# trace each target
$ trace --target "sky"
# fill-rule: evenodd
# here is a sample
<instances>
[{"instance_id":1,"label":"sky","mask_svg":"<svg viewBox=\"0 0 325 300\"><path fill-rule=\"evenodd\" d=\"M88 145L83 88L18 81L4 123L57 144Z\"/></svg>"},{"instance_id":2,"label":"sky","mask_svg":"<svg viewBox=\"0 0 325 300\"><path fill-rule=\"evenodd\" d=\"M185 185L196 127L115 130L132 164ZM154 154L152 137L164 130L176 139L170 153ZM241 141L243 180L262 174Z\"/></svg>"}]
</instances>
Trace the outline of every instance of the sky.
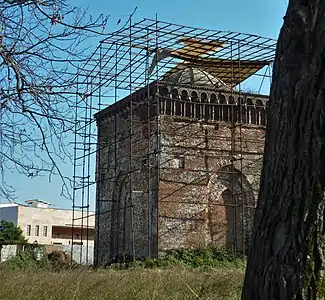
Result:
<instances>
[{"instance_id":1,"label":"sky","mask_svg":"<svg viewBox=\"0 0 325 300\"><path fill-rule=\"evenodd\" d=\"M66 0L71 4L88 8L89 13L95 17L101 14L109 15L107 26L107 31L114 31L118 29L117 21L121 19L120 25L125 23L132 12L137 7L133 20L138 21L144 18L148 18L155 19L157 14L158 20L191 26L210 29L221 30L227 30L255 34L266 37L277 38L283 22L283 17L287 7L287 0L229 0L225 1L217 0L204 0L200 1L188 0L166 0L162 1L144 0L120 0L116 1L94 0ZM52 178L50 183L48 177L35 178L29 179L14 173L9 175L8 181L12 183L16 188L16 193L17 201L22 203L28 199L39 199L50 202L56 207L71 208L72 202L60 196L61 182L59 178ZM69 165L62 167L66 169L71 167ZM7 201L4 199L0 199L0 203Z\"/></svg>"}]
</instances>

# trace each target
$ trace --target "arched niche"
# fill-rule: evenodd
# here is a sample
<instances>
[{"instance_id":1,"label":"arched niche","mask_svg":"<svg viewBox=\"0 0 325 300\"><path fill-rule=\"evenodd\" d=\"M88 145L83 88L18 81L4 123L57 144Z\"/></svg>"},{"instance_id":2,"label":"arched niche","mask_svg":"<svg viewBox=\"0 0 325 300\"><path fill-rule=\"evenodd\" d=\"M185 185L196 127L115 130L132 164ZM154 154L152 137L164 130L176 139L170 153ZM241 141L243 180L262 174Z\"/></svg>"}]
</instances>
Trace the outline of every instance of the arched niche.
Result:
<instances>
[{"instance_id":1,"label":"arched niche","mask_svg":"<svg viewBox=\"0 0 325 300\"><path fill-rule=\"evenodd\" d=\"M249 247L251 233L253 222L255 199L252 186L251 185L244 174L237 169L230 165L228 165L219 170L210 184L209 207L209 225L212 244L219 246L224 245L237 250L245 250Z\"/></svg>"},{"instance_id":2,"label":"arched niche","mask_svg":"<svg viewBox=\"0 0 325 300\"><path fill-rule=\"evenodd\" d=\"M112 209L106 213L111 222L110 227L110 245L111 261L122 261L123 257L122 254L132 255L132 230L130 221L131 219L131 200L130 195L129 174L125 171L120 171L118 175L114 185L112 197ZM100 226L105 226L105 224L101 224Z\"/></svg>"}]
</instances>

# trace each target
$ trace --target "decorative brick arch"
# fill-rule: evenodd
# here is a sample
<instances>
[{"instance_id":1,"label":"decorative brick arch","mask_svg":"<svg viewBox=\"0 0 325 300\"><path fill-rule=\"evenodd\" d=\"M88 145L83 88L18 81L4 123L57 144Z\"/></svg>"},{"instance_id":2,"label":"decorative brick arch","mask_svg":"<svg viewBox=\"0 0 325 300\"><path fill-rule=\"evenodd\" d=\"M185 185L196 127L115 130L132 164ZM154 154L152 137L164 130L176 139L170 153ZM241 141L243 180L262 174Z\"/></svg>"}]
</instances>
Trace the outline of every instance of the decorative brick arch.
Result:
<instances>
[{"instance_id":1,"label":"decorative brick arch","mask_svg":"<svg viewBox=\"0 0 325 300\"><path fill-rule=\"evenodd\" d=\"M129 176L126 171L120 171L115 182L113 190L113 194L111 214L111 231L110 254L110 259L113 261L121 261L125 259L120 256L123 252L126 256L131 255L132 251L131 244L132 239L131 236L131 226L130 222L131 218L131 210L129 180Z\"/></svg>"},{"instance_id":2,"label":"decorative brick arch","mask_svg":"<svg viewBox=\"0 0 325 300\"><path fill-rule=\"evenodd\" d=\"M238 250L243 250L247 248L251 232L254 212L253 208L255 201L253 189L245 175L235 168L229 165L228 165L221 168L216 174L212 176L208 186L209 188L208 204L209 216L209 226L211 239L211 243L217 246L225 246L237 249Z\"/></svg>"}]
</instances>

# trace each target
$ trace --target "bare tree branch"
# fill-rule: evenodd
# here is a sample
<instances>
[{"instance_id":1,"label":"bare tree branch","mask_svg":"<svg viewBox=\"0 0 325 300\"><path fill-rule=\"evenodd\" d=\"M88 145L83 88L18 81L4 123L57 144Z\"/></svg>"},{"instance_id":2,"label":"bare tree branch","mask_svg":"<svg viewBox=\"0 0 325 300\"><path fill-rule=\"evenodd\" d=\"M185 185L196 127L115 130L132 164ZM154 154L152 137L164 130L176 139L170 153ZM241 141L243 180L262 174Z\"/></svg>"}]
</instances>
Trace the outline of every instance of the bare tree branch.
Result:
<instances>
[{"instance_id":1,"label":"bare tree branch","mask_svg":"<svg viewBox=\"0 0 325 300\"><path fill-rule=\"evenodd\" d=\"M94 21L85 10L70 5L64 0L5 0L0 2L0 196L12 200L14 196L14 187L6 181L6 174L12 172L18 172L28 177L58 175L62 180L62 195L70 197L69 192L71 185L70 179L60 170L60 164L73 161L68 146L74 126L74 117L75 97L73 89L77 79L77 68L86 62L90 54L89 42L103 39L107 18L102 15Z\"/></svg>"}]
</instances>

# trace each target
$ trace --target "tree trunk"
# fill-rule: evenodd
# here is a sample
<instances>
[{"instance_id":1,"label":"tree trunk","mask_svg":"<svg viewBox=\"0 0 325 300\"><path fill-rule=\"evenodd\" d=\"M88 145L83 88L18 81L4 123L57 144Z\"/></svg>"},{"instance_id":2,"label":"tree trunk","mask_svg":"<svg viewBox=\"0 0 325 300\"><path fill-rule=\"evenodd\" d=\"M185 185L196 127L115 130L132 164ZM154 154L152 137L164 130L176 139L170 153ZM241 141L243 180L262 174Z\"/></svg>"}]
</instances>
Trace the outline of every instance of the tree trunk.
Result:
<instances>
[{"instance_id":1,"label":"tree trunk","mask_svg":"<svg viewBox=\"0 0 325 300\"><path fill-rule=\"evenodd\" d=\"M290 0L278 42L273 74L264 159L258 205L255 217L252 247L249 255L242 296L242 300L314 300L325 299L323 278L324 274L324 223L325 201L324 197L325 185L325 42L325 1L315 0Z\"/></svg>"}]
</instances>

